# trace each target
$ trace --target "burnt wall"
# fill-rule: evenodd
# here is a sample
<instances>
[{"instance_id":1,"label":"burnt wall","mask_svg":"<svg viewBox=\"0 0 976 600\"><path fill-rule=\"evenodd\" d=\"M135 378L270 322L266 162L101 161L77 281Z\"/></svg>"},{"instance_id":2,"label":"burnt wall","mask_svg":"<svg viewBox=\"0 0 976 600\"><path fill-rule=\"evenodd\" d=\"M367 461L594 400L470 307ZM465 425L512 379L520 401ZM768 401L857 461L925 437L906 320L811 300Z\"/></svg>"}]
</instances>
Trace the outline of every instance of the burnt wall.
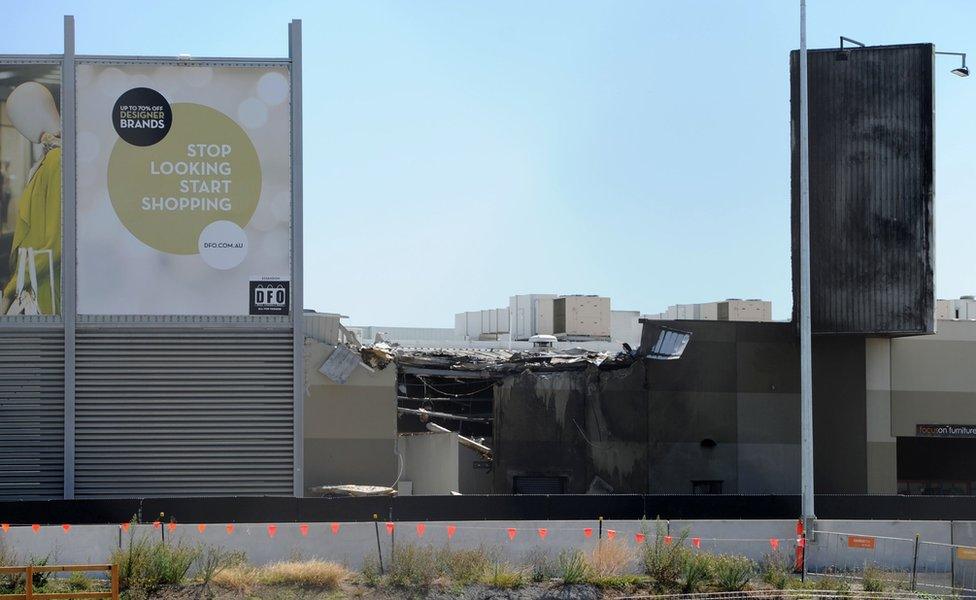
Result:
<instances>
[{"instance_id":1,"label":"burnt wall","mask_svg":"<svg viewBox=\"0 0 976 600\"><path fill-rule=\"evenodd\" d=\"M927 44L808 51L812 331L816 333L900 335L934 333L934 191L933 46ZM794 317L799 306L799 54L791 53L792 161L792 213Z\"/></svg>"},{"instance_id":2,"label":"burnt wall","mask_svg":"<svg viewBox=\"0 0 976 600\"><path fill-rule=\"evenodd\" d=\"M506 379L495 388L494 477L494 493L512 493L515 477L526 476L564 477L566 493L586 493L598 476L603 490L626 494L647 489L647 406L643 364L638 362L625 369L601 371L594 367L579 371L545 372L526 372Z\"/></svg>"}]
</instances>

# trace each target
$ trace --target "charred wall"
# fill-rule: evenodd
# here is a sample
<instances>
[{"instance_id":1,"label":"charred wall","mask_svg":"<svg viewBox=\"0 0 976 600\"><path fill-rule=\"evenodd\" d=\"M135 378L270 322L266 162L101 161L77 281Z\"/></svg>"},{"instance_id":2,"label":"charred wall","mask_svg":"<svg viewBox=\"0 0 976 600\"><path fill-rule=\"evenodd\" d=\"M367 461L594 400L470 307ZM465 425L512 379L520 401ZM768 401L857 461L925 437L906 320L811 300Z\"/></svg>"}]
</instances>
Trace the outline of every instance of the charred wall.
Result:
<instances>
[{"instance_id":1,"label":"charred wall","mask_svg":"<svg viewBox=\"0 0 976 600\"><path fill-rule=\"evenodd\" d=\"M808 51L811 266L811 318L814 333L902 335L934 333L934 189L933 46L929 44ZM794 317L799 304L799 54L791 53L792 157L792 213Z\"/></svg>"}]
</instances>

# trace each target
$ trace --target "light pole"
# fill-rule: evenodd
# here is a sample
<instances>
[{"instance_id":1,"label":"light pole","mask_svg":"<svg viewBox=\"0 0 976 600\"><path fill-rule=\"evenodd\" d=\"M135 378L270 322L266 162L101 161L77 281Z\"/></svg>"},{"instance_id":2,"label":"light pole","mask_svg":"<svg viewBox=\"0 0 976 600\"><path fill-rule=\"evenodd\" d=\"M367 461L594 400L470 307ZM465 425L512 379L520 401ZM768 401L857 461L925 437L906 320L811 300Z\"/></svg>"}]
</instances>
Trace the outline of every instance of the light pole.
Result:
<instances>
[{"instance_id":1,"label":"light pole","mask_svg":"<svg viewBox=\"0 0 976 600\"><path fill-rule=\"evenodd\" d=\"M799 65L800 89L800 138L799 143L800 181L800 326L801 442L801 470L802 516L807 530L814 519L813 428L812 365L810 282L810 213L808 119L809 110L808 99L807 55L806 36L806 0L800 0L800 42Z\"/></svg>"}]
</instances>

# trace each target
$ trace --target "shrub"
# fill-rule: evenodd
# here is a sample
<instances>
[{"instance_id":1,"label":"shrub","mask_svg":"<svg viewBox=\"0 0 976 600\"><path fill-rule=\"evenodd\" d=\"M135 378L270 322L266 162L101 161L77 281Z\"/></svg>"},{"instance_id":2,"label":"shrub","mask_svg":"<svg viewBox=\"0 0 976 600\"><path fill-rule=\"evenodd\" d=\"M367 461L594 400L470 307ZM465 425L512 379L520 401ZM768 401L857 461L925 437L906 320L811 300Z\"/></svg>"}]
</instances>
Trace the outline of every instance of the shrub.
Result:
<instances>
[{"instance_id":1,"label":"shrub","mask_svg":"<svg viewBox=\"0 0 976 600\"><path fill-rule=\"evenodd\" d=\"M548 551L540 547L536 547L526 552L523 561L529 568L529 575L532 581L537 583L556 578L558 569L556 563L552 558Z\"/></svg>"},{"instance_id":2,"label":"shrub","mask_svg":"<svg viewBox=\"0 0 976 600\"><path fill-rule=\"evenodd\" d=\"M92 591L96 587L93 581L80 572L72 572L65 582L68 591Z\"/></svg>"},{"instance_id":3,"label":"shrub","mask_svg":"<svg viewBox=\"0 0 976 600\"><path fill-rule=\"evenodd\" d=\"M712 580L713 558L711 555L704 553L694 553L689 555L688 559L684 562L682 589L684 593L697 593Z\"/></svg>"},{"instance_id":4,"label":"shrub","mask_svg":"<svg viewBox=\"0 0 976 600\"><path fill-rule=\"evenodd\" d=\"M153 596L163 585L178 585L186 580L188 572L201 553L200 549L186 546L181 543L175 544L168 544L162 541L152 541L146 536L137 539L132 527L127 547L114 551L110 560L119 566L119 580L121 589L140 589Z\"/></svg>"},{"instance_id":5,"label":"shrub","mask_svg":"<svg viewBox=\"0 0 976 600\"><path fill-rule=\"evenodd\" d=\"M635 559L635 552L625 544L617 540L604 540L591 551L587 557L587 562L593 576L599 578L610 578L620 576L630 569Z\"/></svg>"},{"instance_id":6,"label":"shrub","mask_svg":"<svg viewBox=\"0 0 976 600\"><path fill-rule=\"evenodd\" d=\"M377 587L381 580L381 573L378 561L376 558L370 555L365 557L363 561L363 565L360 573L363 584L370 587Z\"/></svg>"},{"instance_id":7,"label":"shrub","mask_svg":"<svg viewBox=\"0 0 976 600\"><path fill-rule=\"evenodd\" d=\"M789 561L782 556L778 551L770 554L765 555L760 563L760 576L762 581L775 589L782 590L787 588L792 578L790 572L790 566Z\"/></svg>"},{"instance_id":8,"label":"shrub","mask_svg":"<svg viewBox=\"0 0 976 600\"><path fill-rule=\"evenodd\" d=\"M883 574L880 569L873 565L866 565L863 571L862 580L863 589L867 592L884 592L884 587Z\"/></svg>"},{"instance_id":9,"label":"shrub","mask_svg":"<svg viewBox=\"0 0 976 600\"><path fill-rule=\"evenodd\" d=\"M661 592L674 591L680 587L686 564L690 560L691 552L684 544L690 534L686 529L669 544L665 543L666 529L659 520L656 524L656 530L654 536L648 536L646 525L643 530L649 541L644 544L641 558L644 571L652 580L652 585L655 590Z\"/></svg>"},{"instance_id":10,"label":"shrub","mask_svg":"<svg viewBox=\"0 0 976 600\"><path fill-rule=\"evenodd\" d=\"M732 592L744 590L756 569L755 563L744 556L728 555L721 555L714 558L713 567L715 583L721 591Z\"/></svg>"},{"instance_id":11,"label":"shrub","mask_svg":"<svg viewBox=\"0 0 976 600\"><path fill-rule=\"evenodd\" d=\"M526 575L524 571L520 569L511 567L510 565L501 563L494 563L483 581L487 585L493 588L500 589L517 589L523 587L526 582Z\"/></svg>"},{"instance_id":12,"label":"shrub","mask_svg":"<svg viewBox=\"0 0 976 600\"><path fill-rule=\"evenodd\" d=\"M557 560L559 575L565 585L569 585L582 584L587 583L590 577L590 569L583 552L578 550L574 551L565 551L560 554Z\"/></svg>"},{"instance_id":13,"label":"shrub","mask_svg":"<svg viewBox=\"0 0 976 600\"><path fill-rule=\"evenodd\" d=\"M350 578L351 574L348 569L337 563L316 559L277 562L258 569L260 583L267 585L288 585L314 587L335 590Z\"/></svg>"},{"instance_id":14,"label":"shrub","mask_svg":"<svg viewBox=\"0 0 976 600\"><path fill-rule=\"evenodd\" d=\"M438 554L432 547L420 547L412 545L405 545L398 548L391 558L387 574L387 580L389 584L395 587L410 589L416 588L427 589L442 574L437 563Z\"/></svg>"},{"instance_id":15,"label":"shrub","mask_svg":"<svg viewBox=\"0 0 976 600\"><path fill-rule=\"evenodd\" d=\"M246 566L246 555L242 552L228 552L219 547L213 546L209 546L202 552L198 571L197 578L201 584L203 591L209 593L211 584L217 576L227 568L231 567Z\"/></svg>"},{"instance_id":16,"label":"shrub","mask_svg":"<svg viewBox=\"0 0 976 600\"><path fill-rule=\"evenodd\" d=\"M438 562L444 572L440 574L446 575L459 585L469 585L482 580L492 564L492 553L483 547L475 549L453 549L445 546L438 554Z\"/></svg>"}]
</instances>

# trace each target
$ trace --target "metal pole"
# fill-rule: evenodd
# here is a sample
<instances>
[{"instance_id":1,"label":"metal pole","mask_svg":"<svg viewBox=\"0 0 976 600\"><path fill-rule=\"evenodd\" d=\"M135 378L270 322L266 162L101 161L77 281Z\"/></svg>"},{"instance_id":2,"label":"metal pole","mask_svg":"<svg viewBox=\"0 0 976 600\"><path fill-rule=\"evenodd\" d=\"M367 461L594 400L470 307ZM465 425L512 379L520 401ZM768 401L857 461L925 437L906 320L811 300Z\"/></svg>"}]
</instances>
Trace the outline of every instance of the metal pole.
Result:
<instances>
[{"instance_id":1,"label":"metal pole","mask_svg":"<svg viewBox=\"0 0 976 600\"><path fill-rule=\"evenodd\" d=\"M61 274L62 279L61 308L64 333L64 387L63 464L63 495L65 499L73 499L75 495L75 395L76 295L76 161L75 42L74 17L67 14L64 18L64 54L62 64L61 112L62 116L62 239Z\"/></svg>"},{"instance_id":2,"label":"metal pole","mask_svg":"<svg viewBox=\"0 0 976 600\"><path fill-rule=\"evenodd\" d=\"M289 55L291 62L291 131L292 243L291 254L292 270L291 293L291 316L293 332L293 436L293 496L304 497L304 438L303 415L305 389L304 376L303 268L303 240L302 99L302 37L301 20L295 19L289 25Z\"/></svg>"},{"instance_id":3,"label":"metal pole","mask_svg":"<svg viewBox=\"0 0 976 600\"><path fill-rule=\"evenodd\" d=\"M911 581L911 591L916 591L917 585L917 564L919 545L920 535L916 532L914 542L914 548Z\"/></svg>"},{"instance_id":4,"label":"metal pole","mask_svg":"<svg viewBox=\"0 0 976 600\"><path fill-rule=\"evenodd\" d=\"M801 391L801 466L802 516L806 523L806 530L812 531L811 523L814 518L813 408L810 281L810 222L808 120L808 89L806 27L806 0L800 0L800 42L799 65L800 89L800 260L800 369Z\"/></svg>"}]
</instances>

